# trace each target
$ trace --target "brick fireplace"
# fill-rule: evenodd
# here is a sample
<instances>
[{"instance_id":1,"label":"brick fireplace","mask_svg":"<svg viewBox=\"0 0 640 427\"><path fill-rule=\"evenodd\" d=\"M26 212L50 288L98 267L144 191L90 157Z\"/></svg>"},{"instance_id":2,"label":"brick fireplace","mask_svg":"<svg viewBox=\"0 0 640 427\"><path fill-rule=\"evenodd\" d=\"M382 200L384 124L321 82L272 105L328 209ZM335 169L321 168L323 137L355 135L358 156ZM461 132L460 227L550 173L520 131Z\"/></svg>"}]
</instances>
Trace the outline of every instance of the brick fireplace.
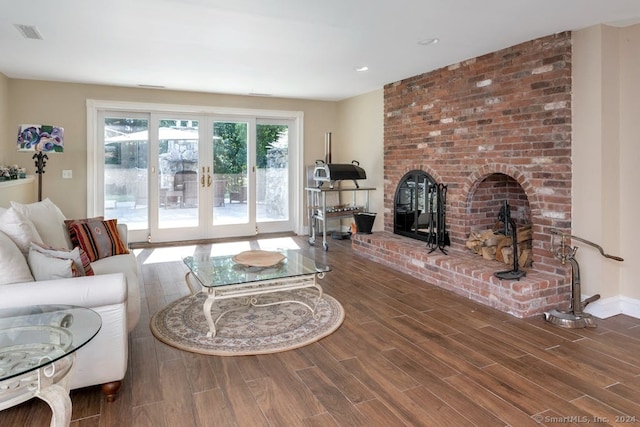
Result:
<instances>
[{"instance_id":1,"label":"brick fireplace","mask_svg":"<svg viewBox=\"0 0 640 427\"><path fill-rule=\"evenodd\" d=\"M566 32L531 41L444 68L387 85L384 89L384 207L384 232L354 236L353 247L356 252L432 283L519 317L525 317L558 307L569 301L570 284L566 270L552 255L550 228L569 230L571 223L571 33ZM405 174L413 170L421 170L448 187L446 215L451 244L449 255L438 253L427 254L424 243L393 234L394 197L397 185ZM533 264L527 271L527 276L519 281L502 281L492 276L494 271L505 270L505 265L473 256L464 248L470 232L480 227L489 228L496 222L503 199L511 205L513 217L519 225L531 225Z\"/></svg>"}]
</instances>

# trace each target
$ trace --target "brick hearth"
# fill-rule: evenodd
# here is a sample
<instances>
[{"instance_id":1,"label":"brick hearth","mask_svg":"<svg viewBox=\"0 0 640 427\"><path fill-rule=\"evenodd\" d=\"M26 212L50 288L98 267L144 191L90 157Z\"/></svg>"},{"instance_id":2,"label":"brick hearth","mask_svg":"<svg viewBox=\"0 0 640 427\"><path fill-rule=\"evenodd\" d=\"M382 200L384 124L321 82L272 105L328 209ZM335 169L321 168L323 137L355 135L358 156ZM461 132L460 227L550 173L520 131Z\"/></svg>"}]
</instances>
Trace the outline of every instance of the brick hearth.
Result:
<instances>
[{"instance_id":1,"label":"brick hearth","mask_svg":"<svg viewBox=\"0 0 640 427\"><path fill-rule=\"evenodd\" d=\"M431 72L386 85L384 89L384 228L386 232L353 239L356 252L517 316L528 316L562 304L570 300L567 269L552 256L550 227L569 231L571 224L571 34L567 32L538 39ZM428 255L423 243L392 235L396 188L404 175L411 170L423 170L440 183L448 185L446 212L451 245L450 255ZM521 282L500 281L492 276L493 271L508 270L509 266L493 263L467 253L464 245L471 230L494 223L503 200L512 204L518 226L531 223L533 264Z\"/></svg>"},{"instance_id":2,"label":"brick hearth","mask_svg":"<svg viewBox=\"0 0 640 427\"><path fill-rule=\"evenodd\" d=\"M356 234L352 236L352 246L355 252L365 257L462 296L521 318L535 315L566 304L566 293L570 292L570 285L564 285L564 277L554 274L530 270L526 276L518 281L502 281L492 275L497 271L509 270L509 266L496 261L489 261L468 252L452 249L446 255L437 250L429 255L424 242L400 236L387 232L378 232L371 234Z\"/></svg>"}]
</instances>

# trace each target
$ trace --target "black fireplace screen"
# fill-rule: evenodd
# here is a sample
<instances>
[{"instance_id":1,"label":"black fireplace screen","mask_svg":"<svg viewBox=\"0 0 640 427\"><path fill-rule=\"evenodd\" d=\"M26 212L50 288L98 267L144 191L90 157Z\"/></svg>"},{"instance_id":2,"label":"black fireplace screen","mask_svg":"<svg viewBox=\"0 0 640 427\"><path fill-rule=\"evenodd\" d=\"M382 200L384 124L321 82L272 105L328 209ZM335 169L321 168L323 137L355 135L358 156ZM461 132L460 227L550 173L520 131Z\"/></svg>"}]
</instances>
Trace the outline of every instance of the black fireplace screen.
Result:
<instances>
[{"instance_id":1,"label":"black fireplace screen","mask_svg":"<svg viewBox=\"0 0 640 427\"><path fill-rule=\"evenodd\" d=\"M448 233L446 229L446 198L447 186L436 182L430 175L423 171L415 170L404 175L397 188L395 198L394 233L427 242L432 251L438 248L444 252L444 246L450 245Z\"/></svg>"}]
</instances>

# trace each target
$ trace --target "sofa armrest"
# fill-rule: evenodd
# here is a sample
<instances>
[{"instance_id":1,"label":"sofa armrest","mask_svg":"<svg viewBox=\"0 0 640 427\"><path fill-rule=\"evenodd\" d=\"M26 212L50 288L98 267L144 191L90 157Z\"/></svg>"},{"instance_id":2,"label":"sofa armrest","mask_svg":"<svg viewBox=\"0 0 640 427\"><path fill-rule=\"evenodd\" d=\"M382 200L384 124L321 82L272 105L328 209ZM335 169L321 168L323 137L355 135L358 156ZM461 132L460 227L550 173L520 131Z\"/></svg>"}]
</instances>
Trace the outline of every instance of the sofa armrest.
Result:
<instances>
[{"instance_id":1,"label":"sofa armrest","mask_svg":"<svg viewBox=\"0 0 640 427\"><path fill-rule=\"evenodd\" d=\"M81 306L91 308L125 303L127 299L127 287L125 277L123 273L110 274L40 281L2 285L0 292L2 296L0 300L0 308L5 308L31 305L60 304Z\"/></svg>"},{"instance_id":2,"label":"sofa armrest","mask_svg":"<svg viewBox=\"0 0 640 427\"><path fill-rule=\"evenodd\" d=\"M117 223L117 226L120 237L126 248L127 247L128 249L128 229L127 224L121 223Z\"/></svg>"}]
</instances>

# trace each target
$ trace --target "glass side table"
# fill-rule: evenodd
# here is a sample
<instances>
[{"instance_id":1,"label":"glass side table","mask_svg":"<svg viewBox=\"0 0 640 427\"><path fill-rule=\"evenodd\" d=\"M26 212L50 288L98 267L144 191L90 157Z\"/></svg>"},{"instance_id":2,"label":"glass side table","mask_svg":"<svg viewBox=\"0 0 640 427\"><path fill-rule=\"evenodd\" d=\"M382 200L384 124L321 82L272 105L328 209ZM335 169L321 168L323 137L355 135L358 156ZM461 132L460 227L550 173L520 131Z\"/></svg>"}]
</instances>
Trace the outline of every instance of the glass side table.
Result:
<instances>
[{"instance_id":1,"label":"glass side table","mask_svg":"<svg viewBox=\"0 0 640 427\"><path fill-rule=\"evenodd\" d=\"M102 323L100 315L91 309L65 305L42 305L14 308L0 309L0 411L37 397L46 402L52 409L51 427L69 426L71 413L71 402L69 394L68 376L72 367L76 351L92 339L100 330Z\"/></svg>"}]
</instances>

